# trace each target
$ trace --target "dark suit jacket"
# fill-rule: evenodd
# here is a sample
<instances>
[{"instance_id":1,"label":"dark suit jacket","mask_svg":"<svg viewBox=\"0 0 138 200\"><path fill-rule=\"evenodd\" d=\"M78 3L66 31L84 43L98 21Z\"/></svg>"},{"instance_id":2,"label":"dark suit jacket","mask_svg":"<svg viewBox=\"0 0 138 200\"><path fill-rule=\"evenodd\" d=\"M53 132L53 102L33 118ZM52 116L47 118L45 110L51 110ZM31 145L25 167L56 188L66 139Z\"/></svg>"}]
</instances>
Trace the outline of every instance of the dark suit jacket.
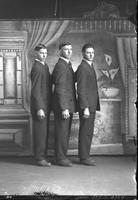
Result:
<instances>
[{"instance_id":1,"label":"dark suit jacket","mask_svg":"<svg viewBox=\"0 0 138 200\"><path fill-rule=\"evenodd\" d=\"M82 60L82 61L78 68L76 72L77 84L78 104L78 109L81 110L85 109L87 107L89 108L90 112L95 112L96 110L100 110L100 106L99 99L97 83L96 76L94 68L89 65L85 60Z\"/></svg>"},{"instance_id":2,"label":"dark suit jacket","mask_svg":"<svg viewBox=\"0 0 138 200\"><path fill-rule=\"evenodd\" d=\"M53 100L52 99L53 110L57 112L60 112L66 109L69 109L69 112L72 113L76 111L76 101L75 82L75 74L71 66L71 63L69 64L65 61L62 59L60 57L53 71L52 76L52 81L54 85Z\"/></svg>"},{"instance_id":3,"label":"dark suit jacket","mask_svg":"<svg viewBox=\"0 0 138 200\"><path fill-rule=\"evenodd\" d=\"M49 70L47 64L43 65L38 61L35 61L31 71L31 80L32 84L31 95L31 112L33 116L36 116L37 112L40 109L42 109L46 112L44 113L48 113L50 110L51 89L51 80Z\"/></svg>"}]
</instances>

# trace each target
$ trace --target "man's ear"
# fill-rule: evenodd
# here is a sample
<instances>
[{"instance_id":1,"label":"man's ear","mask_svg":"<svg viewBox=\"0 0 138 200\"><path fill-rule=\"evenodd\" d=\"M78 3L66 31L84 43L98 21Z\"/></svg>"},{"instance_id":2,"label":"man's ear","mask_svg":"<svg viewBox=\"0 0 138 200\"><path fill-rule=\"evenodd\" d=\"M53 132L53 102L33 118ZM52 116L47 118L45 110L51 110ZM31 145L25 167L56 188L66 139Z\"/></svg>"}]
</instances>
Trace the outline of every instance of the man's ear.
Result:
<instances>
[{"instance_id":1,"label":"man's ear","mask_svg":"<svg viewBox=\"0 0 138 200\"><path fill-rule=\"evenodd\" d=\"M35 59L38 58L38 53L35 51L33 50L29 52L29 57L30 55L31 59Z\"/></svg>"},{"instance_id":2,"label":"man's ear","mask_svg":"<svg viewBox=\"0 0 138 200\"><path fill-rule=\"evenodd\" d=\"M37 59L38 57L38 51L34 51L34 55Z\"/></svg>"},{"instance_id":3,"label":"man's ear","mask_svg":"<svg viewBox=\"0 0 138 200\"><path fill-rule=\"evenodd\" d=\"M63 55L62 51L62 47L59 51L59 55L62 56Z\"/></svg>"}]
</instances>

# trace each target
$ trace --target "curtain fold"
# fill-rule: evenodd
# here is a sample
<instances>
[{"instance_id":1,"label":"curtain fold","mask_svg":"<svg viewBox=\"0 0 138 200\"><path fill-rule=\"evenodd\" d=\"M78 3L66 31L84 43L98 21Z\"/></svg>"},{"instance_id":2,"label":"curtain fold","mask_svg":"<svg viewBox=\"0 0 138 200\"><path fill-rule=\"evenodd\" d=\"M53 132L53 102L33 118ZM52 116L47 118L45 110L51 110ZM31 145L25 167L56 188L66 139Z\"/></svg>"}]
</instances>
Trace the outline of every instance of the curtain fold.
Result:
<instances>
[{"instance_id":1,"label":"curtain fold","mask_svg":"<svg viewBox=\"0 0 138 200\"><path fill-rule=\"evenodd\" d=\"M22 24L22 30L27 30L28 34L28 38L25 47L25 57L26 75L27 75L26 79L27 87L26 94L28 105L29 107L30 101L30 89L31 91L30 73L32 66L34 50L35 46L41 43L45 44L47 46L51 45L53 43L65 33L68 29L72 21L66 20L62 21L58 20L45 21L43 20L41 21L35 20L31 21L23 21Z\"/></svg>"},{"instance_id":2,"label":"curtain fold","mask_svg":"<svg viewBox=\"0 0 138 200\"><path fill-rule=\"evenodd\" d=\"M137 49L136 42L136 38L125 38L117 37L117 46L119 61L121 72L123 82L125 85L126 78L125 76L127 68L129 67L133 69L136 69L137 63L137 54L136 56Z\"/></svg>"},{"instance_id":3,"label":"curtain fold","mask_svg":"<svg viewBox=\"0 0 138 200\"><path fill-rule=\"evenodd\" d=\"M124 86L124 88L128 80L128 77L126 77L126 70L131 69L134 71L134 68L136 71L137 63L137 57L136 53L137 51L136 38L123 38L117 37L117 46L119 61L119 63L121 71L122 78ZM128 97L128 92L130 93L130 91L126 91L125 90L126 95L125 97L125 101L123 102L122 109L122 113L125 113L124 119L124 123L122 126L124 131L123 131L126 135L126 139L130 136L134 136L132 135L136 133L134 133L132 134L133 131L130 131L129 128L133 122L134 122L135 125L135 118L134 116L134 120L132 123L132 117L130 123L130 114L134 109L134 104L131 99L133 97L129 96ZM131 109L131 112L130 111Z\"/></svg>"}]
</instances>

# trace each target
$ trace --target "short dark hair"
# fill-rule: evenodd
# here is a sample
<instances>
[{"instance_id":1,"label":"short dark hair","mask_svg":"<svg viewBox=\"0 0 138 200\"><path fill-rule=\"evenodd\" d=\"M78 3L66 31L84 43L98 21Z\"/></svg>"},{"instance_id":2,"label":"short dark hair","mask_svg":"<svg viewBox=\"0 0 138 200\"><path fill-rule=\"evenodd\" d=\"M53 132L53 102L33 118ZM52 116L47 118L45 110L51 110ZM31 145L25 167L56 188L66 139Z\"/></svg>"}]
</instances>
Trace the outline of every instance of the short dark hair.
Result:
<instances>
[{"instance_id":1,"label":"short dark hair","mask_svg":"<svg viewBox=\"0 0 138 200\"><path fill-rule=\"evenodd\" d=\"M92 43L89 43L85 44L82 48L82 53L84 53L85 52L87 48L93 48L94 50L94 45Z\"/></svg>"},{"instance_id":2,"label":"short dark hair","mask_svg":"<svg viewBox=\"0 0 138 200\"><path fill-rule=\"evenodd\" d=\"M67 45L71 45L71 43L67 42L63 42L65 43L61 43L59 46L59 50L63 47Z\"/></svg>"},{"instance_id":3,"label":"short dark hair","mask_svg":"<svg viewBox=\"0 0 138 200\"><path fill-rule=\"evenodd\" d=\"M47 48L43 43L42 45L41 43L37 45L34 50L37 51L39 51L41 49L47 49Z\"/></svg>"}]
</instances>

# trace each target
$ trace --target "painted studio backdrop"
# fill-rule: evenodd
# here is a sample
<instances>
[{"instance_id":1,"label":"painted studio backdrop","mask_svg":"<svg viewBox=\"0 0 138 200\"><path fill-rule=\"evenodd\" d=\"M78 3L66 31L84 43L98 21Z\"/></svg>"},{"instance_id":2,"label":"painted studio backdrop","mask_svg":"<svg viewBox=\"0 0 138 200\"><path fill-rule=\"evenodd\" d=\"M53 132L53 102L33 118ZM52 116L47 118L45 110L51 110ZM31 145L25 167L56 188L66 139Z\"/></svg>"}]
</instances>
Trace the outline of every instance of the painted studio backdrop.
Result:
<instances>
[{"instance_id":1,"label":"painted studio backdrop","mask_svg":"<svg viewBox=\"0 0 138 200\"><path fill-rule=\"evenodd\" d=\"M71 43L73 48L72 65L75 72L82 59L81 50L82 46L87 42L91 42L95 44L95 53L94 66L96 71L100 98L101 111L97 112L96 116L93 141L91 150L91 154L122 154L129 153L134 150L129 146L128 141L136 136L136 112L134 104L136 100L136 44L135 25L126 19L85 20L22 20L0 21L0 155L33 155L33 139L32 120L30 112L30 92L31 84L29 74L31 70L34 57L34 47L39 43L45 44L48 48L48 55L47 62L51 74L58 59L58 47L61 42L67 41ZM78 132L79 124L78 113L74 113L72 131L69 146L69 154L77 155L78 141ZM51 112L50 122L49 143L49 154L52 155L54 151L54 117Z\"/></svg>"}]
</instances>

